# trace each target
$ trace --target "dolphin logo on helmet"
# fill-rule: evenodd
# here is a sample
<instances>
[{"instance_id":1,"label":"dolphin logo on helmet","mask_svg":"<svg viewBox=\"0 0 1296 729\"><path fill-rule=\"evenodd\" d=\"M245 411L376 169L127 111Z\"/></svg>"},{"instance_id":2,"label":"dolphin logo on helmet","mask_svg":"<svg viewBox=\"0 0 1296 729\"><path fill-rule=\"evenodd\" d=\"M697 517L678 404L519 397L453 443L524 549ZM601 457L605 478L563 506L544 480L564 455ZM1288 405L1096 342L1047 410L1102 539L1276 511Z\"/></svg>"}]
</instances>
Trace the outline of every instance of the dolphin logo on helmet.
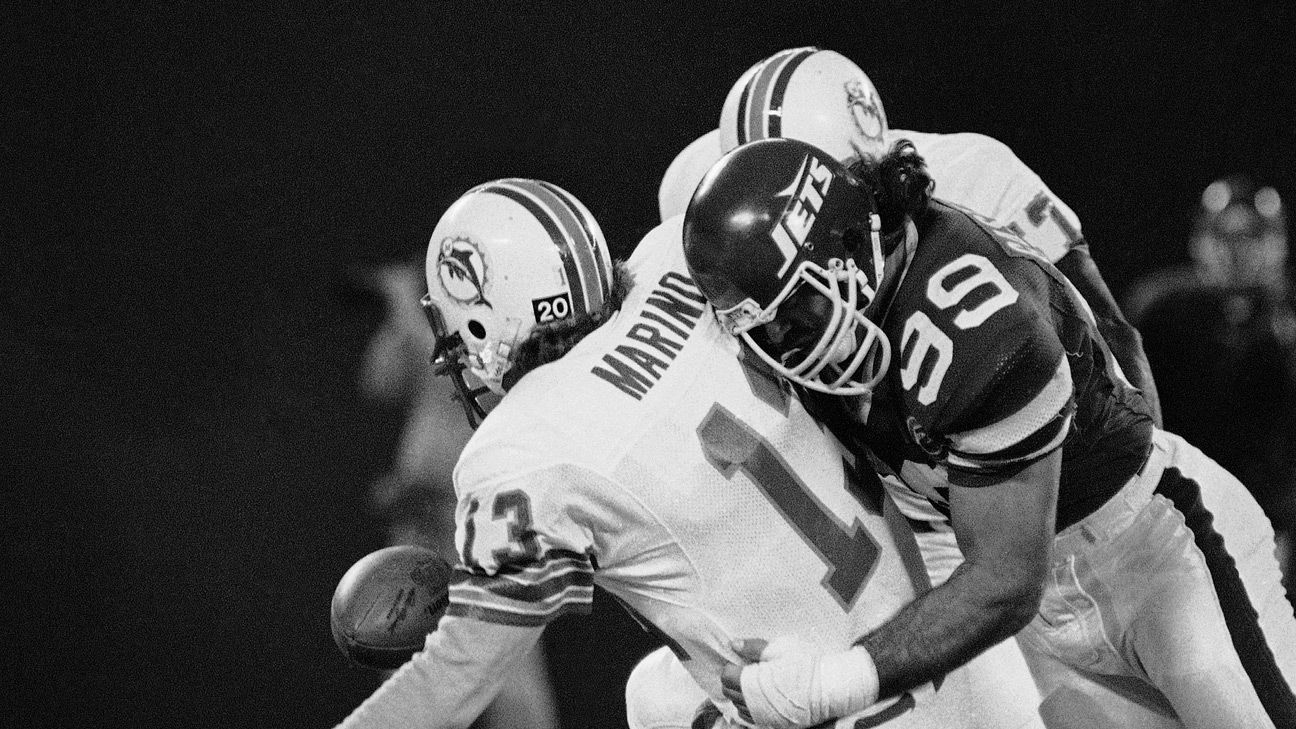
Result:
<instances>
[{"instance_id":1,"label":"dolphin logo on helmet","mask_svg":"<svg viewBox=\"0 0 1296 729\"><path fill-rule=\"evenodd\" d=\"M442 241L437 263L439 281L446 294L454 300L467 306L482 305L493 308L484 293L487 277L487 268L482 251L471 239L459 237L447 237Z\"/></svg>"},{"instance_id":2,"label":"dolphin logo on helmet","mask_svg":"<svg viewBox=\"0 0 1296 729\"><path fill-rule=\"evenodd\" d=\"M860 78L852 78L845 83L848 107L855 126L861 135L878 145L884 144L884 135L887 130L887 124L881 102L872 86Z\"/></svg>"}]
</instances>

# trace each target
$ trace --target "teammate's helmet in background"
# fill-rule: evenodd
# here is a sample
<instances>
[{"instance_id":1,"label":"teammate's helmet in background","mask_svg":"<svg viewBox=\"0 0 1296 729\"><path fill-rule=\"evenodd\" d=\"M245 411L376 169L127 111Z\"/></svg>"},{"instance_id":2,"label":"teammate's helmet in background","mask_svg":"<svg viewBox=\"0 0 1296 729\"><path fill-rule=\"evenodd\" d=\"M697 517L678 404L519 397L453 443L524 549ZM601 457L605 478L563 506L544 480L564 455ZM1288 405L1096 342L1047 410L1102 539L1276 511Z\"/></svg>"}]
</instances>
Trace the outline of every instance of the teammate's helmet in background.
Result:
<instances>
[{"instance_id":1,"label":"teammate's helmet in background","mask_svg":"<svg viewBox=\"0 0 1296 729\"><path fill-rule=\"evenodd\" d=\"M683 232L686 260L693 277L712 304L727 331L740 337L779 375L810 389L837 395L867 394L886 371L891 347L879 328L864 316L875 297L882 275L881 224L871 189L826 152L799 140L773 139L744 145L724 156L702 179L686 211ZM775 327L762 327L777 320Z\"/></svg>"},{"instance_id":2,"label":"teammate's helmet in background","mask_svg":"<svg viewBox=\"0 0 1296 729\"><path fill-rule=\"evenodd\" d=\"M1234 175L1214 181L1203 191L1193 233L1190 251L1199 268L1208 280L1222 285L1245 286L1284 287L1286 279L1287 241L1286 214L1279 193L1273 187L1258 187L1249 177Z\"/></svg>"},{"instance_id":3,"label":"teammate's helmet in background","mask_svg":"<svg viewBox=\"0 0 1296 729\"><path fill-rule=\"evenodd\" d=\"M600 310L611 292L612 262L602 231L589 211L573 195L552 184L537 180L509 178L486 183L470 189L443 214L430 239L426 261L427 294L422 301L439 342L433 361L454 378L467 407L475 410L478 419L486 414L476 400L487 390L503 395L505 375L512 365L515 348L536 328ZM477 389L462 378L465 368L486 387Z\"/></svg>"},{"instance_id":4,"label":"teammate's helmet in background","mask_svg":"<svg viewBox=\"0 0 1296 729\"><path fill-rule=\"evenodd\" d=\"M726 152L751 141L782 137L797 139L813 144L848 166L862 157L880 159L885 153L886 115L880 98L872 82L860 68L840 53L811 47L783 50L752 66L732 87L724 103L719 127L722 151Z\"/></svg>"}]
</instances>

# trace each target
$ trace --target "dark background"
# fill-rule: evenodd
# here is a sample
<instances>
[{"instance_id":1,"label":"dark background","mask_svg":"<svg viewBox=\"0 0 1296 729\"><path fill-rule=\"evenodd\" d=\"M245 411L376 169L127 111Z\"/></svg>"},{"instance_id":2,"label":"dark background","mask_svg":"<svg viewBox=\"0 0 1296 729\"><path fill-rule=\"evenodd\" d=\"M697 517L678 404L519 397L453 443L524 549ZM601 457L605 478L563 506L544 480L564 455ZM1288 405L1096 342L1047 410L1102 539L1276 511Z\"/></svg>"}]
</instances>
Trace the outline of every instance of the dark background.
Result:
<instances>
[{"instance_id":1,"label":"dark background","mask_svg":"<svg viewBox=\"0 0 1296 729\"><path fill-rule=\"evenodd\" d=\"M10 8L0 18L0 161L0 477L6 566L3 721L7 726L65 726L114 720L125 726L331 726L376 687L376 676L345 664L328 636L327 604L337 578L356 558L383 544L382 525L364 507L365 484L388 466L400 415L363 404L354 390L359 355L380 311L348 302L340 292L349 266L417 255L445 205L472 184L503 175L543 177L572 191L589 206L622 256L655 219L657 182L677 150L715 124L726 89L749 64L780 48L814 43L846 53L872 75L895 128L985 132L1009 144L1080 215L1097 260L1118 295L1144 271L1181 260L1196 197L1210 179L1236 169L1256 173L1296 200L1296 27L1289 2L747 3L721 10L695 3L393 2L374 0L292 10L241 2L144 11L125 6ZM618 726L628 656L652 645L612 609L602 620L561 624L555 664L570 726Z\"/></svg>"}]
</instances>

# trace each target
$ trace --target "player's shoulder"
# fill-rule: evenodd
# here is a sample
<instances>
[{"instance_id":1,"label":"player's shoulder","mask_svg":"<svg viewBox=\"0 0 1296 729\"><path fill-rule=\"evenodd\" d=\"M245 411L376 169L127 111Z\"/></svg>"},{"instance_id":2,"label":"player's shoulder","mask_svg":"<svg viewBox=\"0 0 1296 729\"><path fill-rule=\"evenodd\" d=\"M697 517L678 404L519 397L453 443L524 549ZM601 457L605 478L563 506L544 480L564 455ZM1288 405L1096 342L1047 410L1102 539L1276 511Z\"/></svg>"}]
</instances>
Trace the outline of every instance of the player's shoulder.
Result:
<instances>
[{"instance_id":1,"label":"player's shoulder","mask_svg":"<svg viewBox=\"0 0 1296 729\"><path fill-rule=\"evenodd\" d=\"M970 254L987 258L1002 268L1011 260L1025 257L1041 263L1043 259L1015 233L983 215L956 202L937 197L932 199L925 213L917 217L915 222L919 230L920 241L914 261L922 267L940 266L957 259L965 258Z\"/></svg>"},{"instance_id":2,"label":"player's shoulder","mask_svg":"<svg viewBox=\"0 0 1296 729\"><path fill-rule=\"evenodd\" d=\"M658 193L660 219L665 220L685 211L694 191L701 179L710 168L722 155L719 129L713 129L691 142L673 159L662 178Z\"/></svg>"},{"instance_id":3,"label":"player's shoulder","mask_svg":"<svg viewBox=\"0 0 1296 729\"><path fill-rule=\"evenodd\" d=\"M606 434L610 424L615 424L619 416L616 406L606 392L592 386L588 371L590 358L588 351L608 339L616 323L613 319L589 333L562 356L528 372L518 380L477 428L465 449L465 455L483 458L482 462L512 464L524 469L559 460L578 461L597 456L599 449L591 446L595 440L606 446L613 438Z\"/></svg>"},{"instance_id":4,"label":"player's shoulder","mask_svg":"<svg viewBox=\"0 0 1296 729\"><path fill-rule=\"evenodd\" d=\"M627 270L633 275L636 287L647 278L651 278L667 270L688 270L683 249L683 211L665 219L651 230L639 241L627 262Z\"/></svg>"},{"instance_id":5,"label":"player's shoulder","mask_svg":"<svg viewBox=\"0 0 1296 729\"><path fill-rule=\"evenodd\" d=\"M939 159L962 158L966 160L979 160L1004 165L1025 165L1007 144L995 138L985 134L974 132L937 133L898 129L888 130L887 139L890 145L904 138L913 142L919 153L928 159Z\"/></svg>"},{"instance_id":6,"label":"player's shoulder","mask_svg":"<svg viewBox=\"0 0 1296 729\"><path fill-rule=\"evenodd\" d=\"M554 398L536 397L545 393L525 386L543 367L525 376L481 423L463 450L455 469L456 485L488 483L508 480L517 474L537 469L549 464L579 458L576 450L556 447L564 438L559 434L568 428L561 418L562 411L554 408Z\"/></svg>"},{"instance_id":7,"label":"player's shoulder","mask_svg":"<svg viewBox=\"0 0 1296 729\"><path fill-rule=\"evenodd\" d=\"M939 135L950 144L989 157L1018 159L1016 155L1007 144L986 134L974 132L958 132Z\"/></svg>"},{"instance_id":8,"label":"player's shoulder","mask_svg":"<svg viewBox=\"0 0 1296 729\"><path fill-rule=\"evenodd\" d=\"M971 253L988 258L1006 275L1024 275L1047 278L1053 269L1052 263L1040 249L1029 242L1011 225L1005 224L959 202L938 196L932 199L926 212L916 218L924 246L920 246L920 257L933 263L939 263Z\"/></svg>"},{"instance_id":9,"label":"player's shoulder","mask_svg":"<svg viewBox=\"0 0 1296 729\"><path fill-rule=\"evenodd\" d=\"M910 352L900 363L909 391L920 378L927 384L914 392L925 406L952 392L952 382L984 386L1001 379L1002 373L1024 364L1023 357L1040 360L1030 367L1044 366L1049 377L1060 351L1049 308L1051 281L1044 262L1007 251L1003 240L1012 234L995 230L969 212L936 200L918 222L919 242L891 308L885 328L900 352ZM929 354L932 363L922 361Z\"/></svg>"},{"instance_id":10,"label":"player's shoulder","mask_svg":"<svg viewBox=\"0 0 1296 729\"><path fill-rule=\"evenodd\" d=\"M936 191L938 195L972 206L982 213L995 218L1009 211L999 209L1007 190L1030 188L1031 194L1042 184L1037 174L1019 158L1007 144L985 134L970 132L935 134L913 133L898 129L894 139L908 138L914 143L936 182Z\"/></svg>"},{"instance_id":11,"label":"player's shoulder","mask_svg":"<svg viewBox=\"0 0 1296 729\"><path fill-rule=\"evenodd\" d=\"M595 418L597 393L581 392L565 387L561 377L531 382L531 387L513 391L486 417L461 454L453 473L456 492L460 500L469 495L483 497L504 490L521 488L536 495L541 491L562 494L597 492L590 484L606 484L607 474L613 473L620 453L626 450L616 421L607 417ZM544 369L540 368L528 374L524 381Z\"/></svg>"}]
</instances>

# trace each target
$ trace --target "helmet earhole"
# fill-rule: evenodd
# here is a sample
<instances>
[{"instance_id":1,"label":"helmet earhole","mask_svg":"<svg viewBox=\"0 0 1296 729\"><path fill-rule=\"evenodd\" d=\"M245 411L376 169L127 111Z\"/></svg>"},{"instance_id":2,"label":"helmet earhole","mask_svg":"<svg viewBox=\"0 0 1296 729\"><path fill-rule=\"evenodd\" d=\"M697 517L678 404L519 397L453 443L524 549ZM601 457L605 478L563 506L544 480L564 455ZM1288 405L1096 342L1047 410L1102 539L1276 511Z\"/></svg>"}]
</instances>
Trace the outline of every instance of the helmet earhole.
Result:
<instances>
[{"instance_id":1,"label":"helmet earhole","mask_svg":"<svg viewBox=\"0 0 1296 729\"><path fill-rule=\"evenodd\" d=\"M471 335L477 339L483 339L487 333L484 326L479 320L470 320L467 326Z\"/></svg>"}]
</instances>

